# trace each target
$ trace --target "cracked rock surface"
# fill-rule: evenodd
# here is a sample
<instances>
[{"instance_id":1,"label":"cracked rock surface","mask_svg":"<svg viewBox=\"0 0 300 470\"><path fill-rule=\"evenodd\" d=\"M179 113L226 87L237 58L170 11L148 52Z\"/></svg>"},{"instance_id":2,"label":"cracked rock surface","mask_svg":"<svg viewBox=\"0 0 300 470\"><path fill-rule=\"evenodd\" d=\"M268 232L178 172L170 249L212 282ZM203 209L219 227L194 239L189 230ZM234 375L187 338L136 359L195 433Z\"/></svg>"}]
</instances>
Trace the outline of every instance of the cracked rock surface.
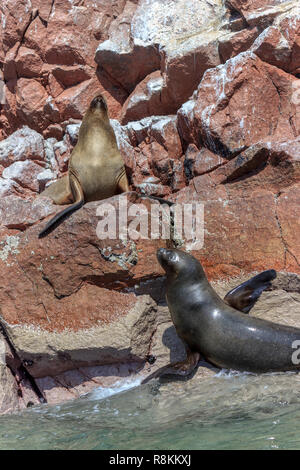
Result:
<instances>
[{"instance_id":1,"label":"cracked rock surface","mask_svg":"<svg viewBox=\"0 0 300 470\"><path fill-rule=\"evenodd\" d=\"M172 245L187 249L201 261L209 278L222 295L256 272L274 267L279 273L272 290L264 293L251 313L281 323L299 326L300 260L300 12L298 0L169 0L71 0L20 0L16 10L14 0L4 0L0 7L0 92L4 93L0 111L0 413L15 411L40 402L58 403L81 395L99 386L110 386L129 377L148 377L169 363L185 359L184 346L177 336L164 303L164 277L155 255L157 248ZM92 97L99 92L106 96L111 120L126 167L132 191L125 196L127 205L140 202L149 210L159 204L138 194L160 196L178 203L204 202L204 246L200 249L171 232L171 241L116 239L99 240L96 231L99 218L96 213L99 203L91 202L73 214L44 239L38 239L37 235L51 215L62 209L39 195L47 185L66 174L70 155L77 141L80 122ZM109 199L120 221L120 195ZM214 372L203 367L200 376Z\"/></svg>"}]
</instances>

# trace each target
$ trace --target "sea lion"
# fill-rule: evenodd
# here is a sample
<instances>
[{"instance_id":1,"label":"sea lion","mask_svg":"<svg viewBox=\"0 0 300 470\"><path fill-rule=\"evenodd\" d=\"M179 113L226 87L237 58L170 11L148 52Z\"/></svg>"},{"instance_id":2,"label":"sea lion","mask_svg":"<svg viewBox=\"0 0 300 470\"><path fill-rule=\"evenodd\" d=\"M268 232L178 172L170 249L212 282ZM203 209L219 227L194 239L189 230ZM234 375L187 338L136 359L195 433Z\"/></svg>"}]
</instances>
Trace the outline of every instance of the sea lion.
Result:
<instances>
[{"instance_id":1,"label":"sea lion","mask_svg":"<svg viewBox=\"0 0 300 470\"><path fill-rule=\"evenodd\" d=\"M159 249L157 253L157 259L167 274L166 298L173 322L178 334L188 346L190 350L187 362L187 367L195 366L200 355L207 361L216 366L222 368L258 373L300 370L300 364L293 363L293 353L295 353L295 341L300 341L300 329L294 327L277 324L269 321L247 315L232 307L222 300L209 284L201 264L192 256L182 251L175 249ZM272 269L269 273L270 278L275 274ZM254 282L254 291L256 287L257 278ZM265 282L264 275L261 282Z\"/></svg>"},{"instance_id":2,"label":"sea lion","mask_svg":"<svg viewBox=\"0 0 300 470\"><path fill-rule=\"evenodd\" d=\"M119 150L114 132L109 120L107 105L105 99L102 95L98 95L91 102L80 127L78 141L72 152L69 163L68 174L49 186L40 195L50 197L57 205L72 203L71 205L54 216L40 233L39 237L44 235L62 218L78 209L87 202L104 199L129 190L129 186L123 161Z\"/></svg>"}]
</instances>

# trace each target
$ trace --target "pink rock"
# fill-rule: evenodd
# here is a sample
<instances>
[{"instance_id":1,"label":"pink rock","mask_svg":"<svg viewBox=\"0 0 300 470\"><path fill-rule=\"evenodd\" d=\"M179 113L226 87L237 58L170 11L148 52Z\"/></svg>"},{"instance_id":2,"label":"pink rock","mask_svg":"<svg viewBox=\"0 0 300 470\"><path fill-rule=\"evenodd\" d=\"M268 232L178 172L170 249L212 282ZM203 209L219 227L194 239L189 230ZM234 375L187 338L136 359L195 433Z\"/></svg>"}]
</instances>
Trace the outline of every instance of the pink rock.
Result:
<instances>
[{"instance_id":1,"label":"pink rock","mask_svg":"<svg viewBox=\"0 0 300 470\"><path fill-rule=\"evenodd\" d=\"M147 76L144 80L141 81L127 99L123 106L121 118L122 124L126 124L130 121L136 121L152 115L164 115L167 108L162 101L163 79L159 70Z\"/></svg>"},{"instance_id":2,"label":"pink rock","mask_svg":"<svg viewBox=\"0 0 300 470\"><path fill-rule=\"evenodd\" d=\"M80 65L78 66L56 66L52 68L52 73L56 80L64 86L65 88L73 86L90 79L93 76L94 70L91 68Z\"/></svg>"},{"instance_id":3,"label":"pink rock","mask_svg":"<svg viewBox=\"0 0 300 470\"><path fill-rule=\"evenodd\" d=\"M55 98L61 94L64 90L64 88L60 82L54 77L52 73L47 72L47 80L50 93L53 98Z\"/></svg>"},{"instance_id":4,"label":"pink rock","mask_svg":"<svg viewBox=\"0 0 300 470\"><path fill-rule=\"evenodd\" d=\"M160 65L160 57L157 48L152 45L132 44L131 31L130 25L137 6L135 2L127 1L122 13L111 25L109 32L109 39L101 43L96 50L95 61L108 72L108 74L119 81L128 92L132 92L136 85L148 75L152 72L159 69Z\"/></svg>"},{"instance_id":5,"label":"pink rock","mask_svg":"<svg viewBox=\"0 0 300 470\"><path fill-rule=\"evenodd\" d=\"M16 61L16 55L20 45L19 43L16 43L6 54L3 66L4 78L6 81L13 80L17 78Z\"/></svg>"},{"instance_id":6,"label":"pink rock","mask_svg":"<svg viewBox=\"0 0 300 470\"><path fill-rule=\"evenodd\" d=\"M298 236L300 227L299 224L299 218L297 215L297 208L299 205L300 184L285 188L281 194L277 201L277 214L282 233L282 238L284 245L284 257L285 255L284 266L285 270L289 272L298 272L299 268L299 251L300 249Z\"/></svg>"},{"instance_id":7,"label":"pink rock","mask_svg":"<svg viewBox=\"0 0 300 470\"><path fill-rule=\"evenodd\" d=\"M45 123L50 123L50 115L47 116L44 109L47 103L48 96L45 89L38 81L25 78L20 78L17 83L16 93L17 105L20 115L24 117L30 125L32 127L38 130L42 129L45 125Z\"/></svg>"},{"instance_id":8,"label":"pink rock","mask_svg":"<svg viewBox=\"0 0 300 470\"><path fill-rule=\"evenodd\" d=\"M192 44L192 47L186 46L186 50L180 48L178 52L176 50L165 55L163 65L166 88L164 93L169 97L164 99L169 102L169 113L175 113L182 104L187 101L197 87L201 80L205 71L220 64L220 58L218 50L218 45L217 40L208 40L202 45L198 46Z\"/></svg>"},{"instance_id":9,"label":"pink rock","mask_svg":"<svg viewBox=\"0 0 300 470\"><path fill-rule=\"evenodd\" d=\"M177 128L177 121L175 116L161 116L163 117L148 118L138 121L130 123L126 126L116 126L115 130L122 155L132 179L133 187L144 193L160 196L168 194L170 189L175 191L183 187L185 183L182 154L183 154L181 143Z\"/></svg>"},{"instance_id":10,"label":"pink rock","mask_svg":"<svg viewBox=\"0 0 300 470\"><path fill-rule=\"evenodd\" d=\"M46 139L50 138L54 138L57 140L62 140L64 136L64 131L61 125L57 124L50 124L43 132L43 137Z\"/></svg>"},{"instance_id":11,"label":"pink rock","mask_svg":"<svg viewBox=\"0 0 300 470\"><path fill-rule=\"evenodd\" d=\"M78 394L70 389L60 384L55 378L48 376L44 377L35 379L37 385L42 392L46 399L49 404L55 404L62 403L66 401L78 398Z\"/></svg>"},{"instance_id":12,"label":"pink rock","mask_svg":"<svg viewBox=\"0 0 300 470\"><path fill-rule=\"evenodd\" d=\"M11 195L15 195L18 194L19 189L21 192L21 188L19 188L16 182L12 180L8 179L3 179L5 178L0 177L0 196L3 197Z\"/></svg>"},{"instance_id":13,"label":"pink rock","mask_svg":"<svg viewBox=\"0 0 300 470\"><path fill-rule=\"evenodd\" d=\"M3 170L2 176L3 178L13 180L21 186L25 188L29 189L35 192L39 191L38 175L43 171L43 167L40 166L30 160L26 160L20 161L14 163L8 167Z\"/></svg>"},{"instance_id":14,"label":"pink rock","mask_svg":"<svg viewBox=\"0 0 300 470\"><path fill-rule=\"evenodd\" d=\"M237 32L231 33L223 38L219 39L219 53L223 63L229 59L234 57L240 53L245 51L249 49L259 34L259 29L255 26L252 28L247 28Z\"/></svg>"},{"instance_id":15,"label":"pink rock","mask_svg":"<svg viewBox=\"0 0 300 470\"><path fill-rule=\"evenodd\" d=\"M185 153L184 167L186 176L189 180L197 176L210 172L214 170L226 162L226 160L205 148L199 150L194 144L190 144L187 149Z\"/></svg>"},{"instance_id":16,"label":"pink rock","mask_svg":"<svg viewBox=\"0 0 300 470\"><path fill-rule=\"evenodd\" d=\"M247 52L240 54L223 65L207 71L197 91L196 102L191 113L188 118L188 123L193 130L195 143L199 145L203 142L213 152L225 156L234 154L255 143L265 139L276 140L291 139L300 133L299 122L296 110L298 105L292 102L293 84L297 79L270 65L265 64L252 53ZM187 133L183 127L182 134Z\"/></svg>"},{"instance_id":17,"label":"pink rock","mask_svg":"<svg viewBox=\"0 0 300 470\"><path fill-rule=\"evenodd\" d=\"M91 99L99 93L99 82L95 79L89 79L91 80L86 80L78 85L68 88L61 93L55 100L55 105L58 109L60 118L63 121L67 120L71 118L77 119L81 119L85 113L88 108L90 104Z\"/></svg>"},{"instance_id":18,"label":"pink rock","mask_svg":"<svg viewBox=\"0 0 300 470\"><path fill-rule=\"evenodd\" d=\"M85 82L95 76L96 68L94 60L94 54L99 41L107 39L107 32L111 22L123 9L125 0L118 0L112 5L109 0L102 1L100 6L91 0L85 1L84 5L74 4L59 0L55 1L55 5L50 1L32 0L31 4L22 0L18 5L17 14L14 2L8 0L1 12L0 30L1 60L4 65L4 75L7 86L7 106L0 109L0 121L3 126L0 132L0 136L7 137L21 125L28 124L41 133L52 124L59 124L65 120L65 116L74 116L82 118L89 100L93 97L94 89L87 88L88 97L79 96L72 111L60 108L64 103L67 108L71 99L78 90L73 90L65 101L63 96L59 103L59 109L53 100L69 88ZM111 116L115 117L119 114L121 107L127 96L120 84L113 82L100 70L97 76L97 93L102 92L106 95L110 110Z\"/></svg>"},{"instance_id":19,"label":"pink rock","mask_svg":"<svg viewBox=\"0 0 300 470\"><path fill-rule=\"evenodd\" d=\"M14 195L10 195L0 200L0 222L1 226L11 229L24 230L38 221L49 215L53 210L53 206L49 200L44 198L43 199L27 200Z\"/></svg>"},{"instance_id":20,"label":"pink rock","mask_svg":"<svg viewBox=\"0 0 300 470\"><path fill-rule=\"evenodd\" d=\"M39 185L38 191L40 192L44 190L46 186L47 185L51 182L56 180L56 175L53 171L48 168L48 169L43 170L39 173L37 175L38 187Z\"/></svg>"},{"instance_id":21,"label":"pink rock","mask_svg":"<svg viewBox=\"0 0 300 470\"><path fill-rule=\"evenodd\" d=\"M9 368L2 364L0 364L0 414L5 414L15 412L19 410L18 388L12 373Z\"/></svg>"},{"instance_id":22,"label":"pink rock","mask_svg":"<svg viewBox=\"0 0 300 470\"><path fill-rule=\"evenodd\" d=\"M204 245L202 249L193 253L203 261L211 278L229 277L242 271L267 269L272 266L276 269L299 272L299 255L298 242L294 239L299 230L299 221L296 216L300 196L299 185L300 177L299 154L299 138L290 141L280 142L262 142L249 148L231 160L212 171L191 179L189 187L179 191L173 198L178 202L199 201L204 202L205 226Z\"/></svg>"},{"instance_id":23,"label":"pink rock","mask_svg":"<svg viewBox=\"0 0 300 470\"><path fill-rule=\"evenodd\" d=\"M197 146L199 143L199 135L198 129L195 129L191 124L194 120L194 112L196 104L195 99L191 98L182 105L179 109L177 114L178 130L181 137L185 143L193 143Z\"/></svg>"},{"instance_id":24,"label":"pink rock","mask_svg":"<svg viewBox=\"0 0 300 470\"><path fill-rule=\"evenodd\" d=\"M270 23L273 19L284 11L290 9L290 4L289 0L226 0L226 4L234 10L238 10L246 20L248 24L253 25L264 25Z\"/></svg>"},{"instance_id":25,"label":"pink rock","mask_svg":"<svg viewBox=\"0 0 300 470\"><path fill-rule=\"evenodd\" d=\"M3 4L0 15L1 15L0 28L0 37L3 44L3 51L1 50L0 55L4 54L20 40L26 28L30 22L32 11L31 6L29 7L27 0L22 0L18 3L18 7L17 9L14 0L8 0Z\"/></svg>"},{"instance_id":26,"label":"pink rock","mask_svg":"<svg viewBox=\"0 0 300 470\"><path fill-rule=\"evenodd\" d=\"M158 355L157 364L164 365L169 359L170 352L161 339L172 323L162 315L154 301L163 298L162 272L154 254L159 247L176 242L200 259L211 279L221 279L270 268L299 274L300 133L299 92L299 9L295 1L269 0L229 0L225 2L185 1L161 2L154 0L109 0L76 2L35 0L15 2L6 0L0 10L0 87L5 81L5 102L0 105L0 250L1 277L0 303L9 338L17 353L6 351L6 358L15 375L0 367L0 411L17 410L38 399L23 371L25 367L49 402L56 403L79 396L97 387L114 387L127 378L135 380L150 374L152 370L146 361L148 354ZM72 149L77 141L80 122L93 96L99 93L104 94L132 189L181 203L204 202L204 247L196 249L192 241L179 236L174 240L98 240L96 229L99 220L96 211L100 204L112 204L120 218L119 196L106 201L89 203L66 219L47 237L38 240L38 233L48 219L63 208L52 204L49 199L33 197L53 180L65 174ZM126 197L129 204L159 205L130 192ZM184 355L173 337L171 342L179 361Z\"/></svg>"},{"instance_id":27,"label":"pink rock","mask_svg":"<svg viewBox=\"0 0 300 470\"><path fill-rule=\"evenodd\" d=\"M150 136L154 138L159 144L165 148L168 153L170 157L179 158L182 154L182 147L180 138L178 133L176 117L169 116L156 121L152 124L150 132Z\"/></svg>"},{"instance_id":28,"label":"pink rock","mask_svg":"<svg viewBox=\"0 0 300 470\"><path fill-rule=\"evenodd\" d=\"M131 382L137 382L142 380L143 376L137 372L141 369L141 364L125 364L106 366L102 366L86 367L66 372L53 377L36 378L36 382L49 404L54 404L73 399L85 394L92 392L94 390L95 398L98 394L99 397L108 395L113 388L117 389ZM147 375L144 372L144 377Z\"/></svg>"},{"instance_id":29,"label":"pink rock","mask_svg":"<svg viewBox=\"0 0 300 470\"><path fill-rule=\"evenodd\" d=\"M18 194L23 196L30 196L31 191L38 192L44 189L45 185L54 179L59 175L59 165L55 157L55 152L54 148L56 141L44 140L40 134L25 126L6 139L0 142L0 171L2 175L0 191L2 195ZM70 154L69 150L72 146L65 145L65 151ZM64 144L61 141L60 145Z\"/></svg>"}]
</instances>

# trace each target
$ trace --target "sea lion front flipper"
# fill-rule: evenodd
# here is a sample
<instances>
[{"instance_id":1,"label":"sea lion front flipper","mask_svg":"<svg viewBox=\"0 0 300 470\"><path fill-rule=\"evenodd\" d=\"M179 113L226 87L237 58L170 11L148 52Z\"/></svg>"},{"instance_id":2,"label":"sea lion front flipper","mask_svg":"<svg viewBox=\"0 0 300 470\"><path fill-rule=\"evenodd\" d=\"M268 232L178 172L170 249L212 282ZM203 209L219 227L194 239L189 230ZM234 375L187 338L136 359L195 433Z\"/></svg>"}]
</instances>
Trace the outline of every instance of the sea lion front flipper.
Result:
<instances>
[{"instance_id":1,"label":"sea lion front flipper","mask_svg":"<svg viewBox=\"0 0 300 470\"><path fill-rule=\"evenodd\" d=\"M175 203L160 197L149 195L144 195L140 197L145 198L149 198L157 201L161 204L166 204L171 207L171 205L172 207Z\"/></svg>"},{"instance_id":2,"label":"sea lion front flipper","mask_svg":"<svg viewBox=\"0 0 300 470\"><path fill-rule=\"evenodd\" d=\"M243 283L228 292L224 298L225 302L232 307L240 311L245 313L249 313L249 312L264 290L271 286L271 281L276 278L276 271L272 269L263 272L255 276Z\"/></svg>"},{"instance_id":3,"label":"sea lion front flipper","mask_svg":"<svg viewBox=\"0 0 300 470\"><path fill-rule=\"evenodd\" d=\"M39 234L39 238L44 237L55 224L60 220L65 217L69 214L77 210L84 205L84 196L82 188L78 180L74 175L70 175L70 185L73 196L75 202L65 209L57 214L48 222L43 230Z\"/></svg>"}]
</instances>

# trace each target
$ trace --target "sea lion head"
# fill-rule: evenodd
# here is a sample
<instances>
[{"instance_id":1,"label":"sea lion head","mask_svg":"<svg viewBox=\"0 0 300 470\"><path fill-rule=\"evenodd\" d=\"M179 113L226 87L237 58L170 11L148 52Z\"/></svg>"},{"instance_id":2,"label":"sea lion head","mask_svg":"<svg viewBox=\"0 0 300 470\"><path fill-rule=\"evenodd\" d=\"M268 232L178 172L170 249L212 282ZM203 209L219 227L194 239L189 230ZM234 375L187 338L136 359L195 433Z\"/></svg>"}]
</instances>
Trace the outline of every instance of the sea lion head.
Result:
<instances>
[{"instance_id":1,"label":"sea lion head","mask_svg":"<svg viewBox=\"0 0 300 470\"><path fill-rule=\"evenodd\" d=\"M174 279L174 278L187 279L197 278L197 279L205 277L205 274L201 265L194 257L183 251L176 249L169 249L161 248L157 250L157 258L160 264L167 274L167 278Z\"/></svg>"},{"instance_id":2,"label":"sea lion head","mask_svg":"<svg viewBox=\"0 0 300 470\"><path fill-rule=\"evenodd\" d=\"M100 94L93 98L93 99L91 102L90 107L90 111L95 112L99 112L99 111L106 114L107 112L107 104L105 98Z\"/></svg>"}]
</instances>

